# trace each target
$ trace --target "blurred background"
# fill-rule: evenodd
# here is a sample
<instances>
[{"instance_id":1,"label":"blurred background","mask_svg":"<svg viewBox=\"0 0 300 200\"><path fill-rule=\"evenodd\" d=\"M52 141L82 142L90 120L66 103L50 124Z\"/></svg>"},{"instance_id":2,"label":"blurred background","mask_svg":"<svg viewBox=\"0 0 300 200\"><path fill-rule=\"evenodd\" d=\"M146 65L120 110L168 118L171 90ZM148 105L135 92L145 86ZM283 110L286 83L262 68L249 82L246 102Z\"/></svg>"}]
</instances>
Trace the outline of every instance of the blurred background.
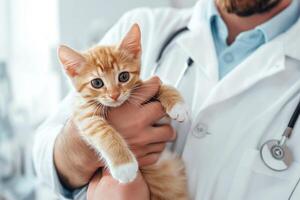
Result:
<instances>
[{"instance_id":1,"label":"blurred background","mask_svg":"<svg viewBox=\"0 0 300 200\"><path fill-rule=\"evenodd\" d=\"M119 0L113 0L107 1L99 0L0 0L0 200L53 200L58 198L36 179L31 160L31 149L35 130L43 121L57 106L61 100L68 92L68 86L64 77L61 72L56 56L56 49L59 43L65 43L77 49L83 49L98 42L104 34L116 21L123 13L137 7L175 7L180 8L192 6L196 0L129 0L125 1Z\"/></svg>"}]
</instances>

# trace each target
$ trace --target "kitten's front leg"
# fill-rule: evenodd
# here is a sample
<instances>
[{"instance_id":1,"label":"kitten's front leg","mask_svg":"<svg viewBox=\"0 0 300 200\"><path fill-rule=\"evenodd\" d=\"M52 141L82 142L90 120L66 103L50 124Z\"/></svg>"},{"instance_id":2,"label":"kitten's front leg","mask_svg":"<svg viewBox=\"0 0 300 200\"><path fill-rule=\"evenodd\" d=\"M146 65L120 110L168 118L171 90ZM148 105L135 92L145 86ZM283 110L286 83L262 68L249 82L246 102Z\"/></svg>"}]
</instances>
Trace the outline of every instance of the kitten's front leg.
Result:
<instances>
[{"instance_id":1,"label":"kitten's front leg","mask_svg":"<svg viewBox=\"0 0 300 200\"><path fill-rule=\"evenodd\" d=\"M119 133L104 120L102 118L93 116L95 117L89 117L84 119L80 119L76 120L77 125L81 130L83 138L90 144L105 161L108 167L113 178L117 180L122 183L127 183L133 181L136 177L138 169L138 164L135 157L128 147L126 143Z\"/></svg>"},{"instance_id":2,"label":"kitten's front leg","mask_svg":"<svg viewBox=\"0 0 300 200\"><path fill-rule=\"evenodd\" d=\"M166 85L162 85L159 91L158 98L162 105L165 109L170 118L180 122L183 122L189 119L189 114L187 106L186 106L182 97L176 88Z\"/></svg>"}]
</instances>

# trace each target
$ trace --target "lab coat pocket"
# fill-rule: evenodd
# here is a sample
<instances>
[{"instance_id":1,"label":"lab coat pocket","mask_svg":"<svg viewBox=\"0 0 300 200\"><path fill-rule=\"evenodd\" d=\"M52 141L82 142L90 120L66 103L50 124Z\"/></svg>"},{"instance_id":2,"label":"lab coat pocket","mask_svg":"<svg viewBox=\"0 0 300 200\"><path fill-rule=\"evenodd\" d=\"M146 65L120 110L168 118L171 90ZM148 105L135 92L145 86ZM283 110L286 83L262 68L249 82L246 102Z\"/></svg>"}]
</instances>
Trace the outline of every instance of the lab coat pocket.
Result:
<instances>
[{"instance_id":1,"label":"lab coat pocket","mask_svg":"<svg viewBox=\"0 0 300 200\"><path fill-rule=\"evenodd\" d=\"M239 165L234 176L234 180L230 191L228 200L287 200L300 199L299 191L296 192L297 187L300 176L300 163L294 161L288 170L280 172L273 171L264 165L260 157L259 151L255 149L248 149L243 155Z\"/></svg>"}]
</instances>

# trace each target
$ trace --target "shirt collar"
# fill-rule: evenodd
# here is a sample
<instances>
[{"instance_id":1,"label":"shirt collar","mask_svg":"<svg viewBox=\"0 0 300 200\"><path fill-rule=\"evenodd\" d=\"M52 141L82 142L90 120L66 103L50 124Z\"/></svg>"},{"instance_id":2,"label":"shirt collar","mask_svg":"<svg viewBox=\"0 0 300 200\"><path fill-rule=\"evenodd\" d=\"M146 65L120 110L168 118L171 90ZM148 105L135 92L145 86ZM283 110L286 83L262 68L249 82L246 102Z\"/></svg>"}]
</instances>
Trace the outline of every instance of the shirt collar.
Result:
<instances>
[{"instance_id":1,"label":"shirt collar","mask_svg":"<svg viewBox=\"0 0 300 200\"><path fill-rule=\"evenodd\" d=\"M274 17L265 23L256 27L256 29L262 31L263 35L264 33L265 42L269 42L270 41L282 33L286 32L292 25L296 23L300 15L300 1L298 0L293 0L291 4L284 10Z\"/></svg>"},{"instance_id":2,"label":"shirt collar","mask_svg":"<svg viewBox=\"0 0 300 200\"><path fill-rule=\"evenodd\" d=\"M274 17L268 21L258 26L254 29L241 33L237 38L241 38L242 35L248 35L252 34L259 32L263 34L265 42L269 42L277 36L285 32L299 19L300 13L300 0L293 0L291 4L284 10ZM220 15L214 0L210 0L207 6L206 18L209 22L212 28L215 26L217 27L217 33L220 38L225 42L228 36L228 30L224 21Z\"/></svg>"},{"instance_id":3,"label":"shirt collar","mask_svg":"<svg viewBox=\"0 0 300 200\"><path fill-rule=\"evenodd\" d=\"M214 0L210 0L210 2L207 7L207 20L208 20L210 24L212 29L217 29L213 31L216 31L220 38L225 42L228 36L228 30L226 25L224 21L221 17L218 10Z\"/></svg>"}]
</instances>

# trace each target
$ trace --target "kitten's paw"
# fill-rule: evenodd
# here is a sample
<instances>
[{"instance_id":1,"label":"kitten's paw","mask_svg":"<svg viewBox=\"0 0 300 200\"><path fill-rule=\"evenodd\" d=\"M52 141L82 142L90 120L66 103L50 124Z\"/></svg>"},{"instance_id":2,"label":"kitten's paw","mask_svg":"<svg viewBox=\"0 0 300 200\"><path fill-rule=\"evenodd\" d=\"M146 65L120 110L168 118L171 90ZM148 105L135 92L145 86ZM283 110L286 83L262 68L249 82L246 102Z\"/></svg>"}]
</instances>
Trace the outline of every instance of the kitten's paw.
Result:
<instances>
[{"instance_id":1,"label":"kitten's paw","mask_svg":"<svg viewBox=\"0 0 300 200\"><path fill-rule=\"evenodd\" d=\"M110 169L112 177L117 180L121 183L127 183L131 182L136 178L138 169L138 164L135 160L134 162L124 164L117 166L114 167Z\"/></svg>"},{"instance_id":2,"label":"kitten's paw","mask_svg":"<svg viewBox=\"0 0 300 200\"><path fill-rule=\"evenodd\" d=\"M188 120L189 118L189 114L187 106L183 103L179 103L175 104L172 108L167 114L173 119L179 122L183 122Z\"/></svg>"}]
</instances>

